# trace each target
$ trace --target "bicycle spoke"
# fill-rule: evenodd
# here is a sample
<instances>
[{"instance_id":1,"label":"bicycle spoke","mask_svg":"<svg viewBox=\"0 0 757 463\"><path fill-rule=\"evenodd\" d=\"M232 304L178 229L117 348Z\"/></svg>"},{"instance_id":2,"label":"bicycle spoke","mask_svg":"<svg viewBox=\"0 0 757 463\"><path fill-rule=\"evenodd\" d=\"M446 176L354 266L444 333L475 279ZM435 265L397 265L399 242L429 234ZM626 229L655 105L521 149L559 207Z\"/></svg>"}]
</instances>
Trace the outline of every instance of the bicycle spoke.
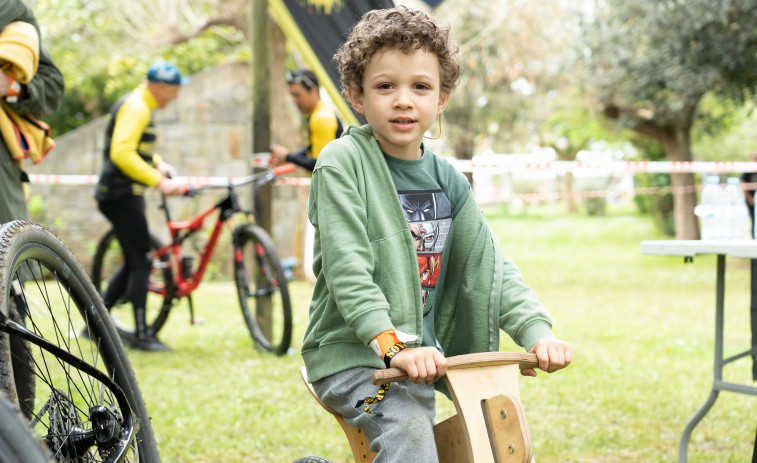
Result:
<instances>
[{"instance_id":1,"label":"bicycle spoke","mask_svg":"<svg viewBox=\"0 0 757 463\"><path fill-rule=\"evenodd\" d=\"M147 412L125 352L110 322L110 318L88 277L74 257L56 237L37 223L18 221L0 226L0 259L7 264L0 266L0 303L4 307L17 307L8 314L14 325L0 347L8 364L1 366L10 369L10 382L2 384L18 403L36 435L43 440L61 463L84 463L108 461L117 457L119 461L134 461L142 453L148 463L160 461ZM90 337L78 336L83 325ZM35 336L18 335L19 328Z\"/></svg>"},{"instance_id":2,"label":"bicycle spoke","mask_svg":"<svg viewBox=\"0 0 757 463\"><path fill-rule=\"evenodd\" d=\"M55 362L60 368L67 392L63 393L56 388L48 353L39 348L32 350L24 342L22 347L33 363L29 367L33 372L33 376L51 392L45 403L37 413L25 403L21 403L32 418L29 423L40 427L39 431L51 442L57 442L57 457L62 457L61 453L67 444L79 433L78 429L91 429L93 424L89 418L89 409L96 404L101 404L112 410L116 403L113 393L102 386L98 395L94 378L55 357ZM85 360L96 368L100 368L100 340L89 342L89 347L86 351L77 335L74 320L79 312L71 297L71 288L61 281L56 271L52 271L52 284L59 286L56 292L59 298L54 304L50 285L41 277L46 269L40 262L25 261L25 268L32 273L32 278L29 282L36 294L43 302L45 316L50 322L56 345ZM27 310L27 322L33 332L42 337L46 337L37 316ZM27 289L21 284L21 292L17 297L27 308L32 300ZM90 330L89 315L85 309L81 315L85 324L85 329ZM53 422L57 423L56 428L64 426L66 433L56 432L52 427ZM45 418L48 413L61 413L68 409L67 415L54 417L50 415ZM59 320L55 307L56 303L66 321ZM15 362L22 363L19 353L11 352ZM86 454L95 461L98 457L89 449ZM115 379L115 370L108 375ZM39 350L39 355L34 355L35 350Z\"/></svg>"}]
</instances>

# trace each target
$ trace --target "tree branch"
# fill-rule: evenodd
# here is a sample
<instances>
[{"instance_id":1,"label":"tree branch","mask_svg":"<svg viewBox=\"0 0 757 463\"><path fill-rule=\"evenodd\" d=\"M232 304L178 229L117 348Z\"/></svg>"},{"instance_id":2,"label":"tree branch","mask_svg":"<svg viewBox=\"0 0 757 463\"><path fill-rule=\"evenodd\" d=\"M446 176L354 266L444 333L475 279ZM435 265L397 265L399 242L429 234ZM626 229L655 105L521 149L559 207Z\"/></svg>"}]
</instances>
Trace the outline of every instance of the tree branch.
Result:
<instances>
[{"instance_id":1,"label":"tree branch","mask_svg":"<svg viewBox=\"0 0 757 463\"><path fill-rule=\"evenodd\" d=\"M673 127L660 125L653 118L646 110L634 108L622 108L613 103L600 103L598 108L599 112L609 119L617 121L621 119L631 122L629 123L624 123L627 127L643 135L649 136L661 141L669 140L674 135L675 131Z\"/></svg>"},{"instance_id":2,"label":"tree branch","mask_svg":"<svg viewBox=\"0 0 757 463\"><path fill-rule=\"evenodd\" d=\"M205 31L216 26L231 26L239 29L239 27L235 18L226 17L218 17L208 18L203 22L198 25L192 30L186 33L181 33L175 26L168 37L167 44L172 46L187 42L200 35Z\"/></svg>"}]
</instances>

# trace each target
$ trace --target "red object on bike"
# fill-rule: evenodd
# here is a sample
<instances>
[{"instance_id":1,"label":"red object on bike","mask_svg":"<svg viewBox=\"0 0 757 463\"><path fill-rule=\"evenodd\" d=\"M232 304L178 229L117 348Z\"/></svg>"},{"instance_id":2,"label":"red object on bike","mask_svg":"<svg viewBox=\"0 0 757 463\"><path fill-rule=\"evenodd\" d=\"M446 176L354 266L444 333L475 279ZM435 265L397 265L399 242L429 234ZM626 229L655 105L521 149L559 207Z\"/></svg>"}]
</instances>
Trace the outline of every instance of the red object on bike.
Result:
<instances>
[{"instance_id":1,"label":"red object on bike","mask_svg":"<svg viewBox=\"0 0 757 463\"><path fill-rule=\"evenodd\" d=\"M289 173L294 171L296 166L293 164L289 163L273 169L273 173L277 176Z\"/></svg>"}]
</instances>

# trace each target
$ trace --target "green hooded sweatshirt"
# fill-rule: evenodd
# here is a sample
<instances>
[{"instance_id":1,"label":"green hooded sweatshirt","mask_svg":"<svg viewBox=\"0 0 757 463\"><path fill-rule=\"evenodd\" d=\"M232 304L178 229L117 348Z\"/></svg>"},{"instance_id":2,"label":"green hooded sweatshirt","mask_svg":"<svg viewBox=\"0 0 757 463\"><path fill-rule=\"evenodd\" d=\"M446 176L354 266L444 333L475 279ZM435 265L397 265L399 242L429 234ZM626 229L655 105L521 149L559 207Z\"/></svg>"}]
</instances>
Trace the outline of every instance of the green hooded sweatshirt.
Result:
<instances>
[{"instance_id":1,"label":"green hooded sweatshirt","mask_svg":"<svg viewBox=\"0 0 757 463\"><path fill-rule=\"evenodd\" d=\"M368 345L379 334L391 328L418 337L409 347L421 345L423 315L418 264L414 242L384 157L370 127L349 126L341 138L329 143L320 154L313 174L308 207L309 219L315 228L314 263L316 282L310 308L310 321L303 340L302 353L308 373L308 381L312 382L346 369L360 366L384 368L383 362ZM528 350L540 339L553 338L551 317L534 292L526 285L514 264L502 255L500 246L470 193L453 221L443 254L444 285L434 298L436 337L447 356L499 350L499 329L504 330L514 341ZM461 174L442 158L437 158L441 177L458 181ZM437 156L426 149L424 156Z\"/></svg>"}]
</instances>

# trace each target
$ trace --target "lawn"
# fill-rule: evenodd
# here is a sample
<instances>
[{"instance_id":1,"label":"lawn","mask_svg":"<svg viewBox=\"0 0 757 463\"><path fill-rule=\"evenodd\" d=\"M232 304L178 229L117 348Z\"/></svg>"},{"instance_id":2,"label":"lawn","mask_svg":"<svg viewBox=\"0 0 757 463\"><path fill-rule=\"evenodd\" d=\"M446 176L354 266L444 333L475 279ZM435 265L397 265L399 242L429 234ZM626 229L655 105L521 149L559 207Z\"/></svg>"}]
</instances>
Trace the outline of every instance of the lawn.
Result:
<instances>
[{"instance_id":1,"label":"lawn","mask_svg":"<svg viewBox=\"0 0 757 463\"><path fill-rule=\"evenodd\" d=\"M554 316L556 334L574 345L574 364L562 372L521 379L522 394L538 462L676 462L680 435L687 420L707 397L712 379L715 257L697 257L692 265L679 258L641 256L639 241L662 238L649 221L630 210L609 208L607 217L570 216L551 206L513 213L498 208L486 209L487 218L500 239L506 255L513 259ZM306 455L320 455L339 463L351 461L348 445L337 423L312 400L300 378L301 357L296 354L278 358L255 351L245 329L232 282L215 282L201 285L194 299L197 315L205 319L205 324L190 326L186 303L179 304L160 336L175 349L171 354L129 352L153 421L163 462L289 462ZM723 392L712 410L695 429L689 449L689 462L750 462L757 421L757 398ZM729 260L727 273L726 312L726 356L743 350L749 345L749 269L747 260ZM311 283L292 282L295 305L295 351L299 346L306 323ZM725 379L750 383L750 359L742 359L726 368ZM440 415L450 414L450 404L441 398ZM506 338L501 349L522 351Z\"/></svg>"}]
</instances>

